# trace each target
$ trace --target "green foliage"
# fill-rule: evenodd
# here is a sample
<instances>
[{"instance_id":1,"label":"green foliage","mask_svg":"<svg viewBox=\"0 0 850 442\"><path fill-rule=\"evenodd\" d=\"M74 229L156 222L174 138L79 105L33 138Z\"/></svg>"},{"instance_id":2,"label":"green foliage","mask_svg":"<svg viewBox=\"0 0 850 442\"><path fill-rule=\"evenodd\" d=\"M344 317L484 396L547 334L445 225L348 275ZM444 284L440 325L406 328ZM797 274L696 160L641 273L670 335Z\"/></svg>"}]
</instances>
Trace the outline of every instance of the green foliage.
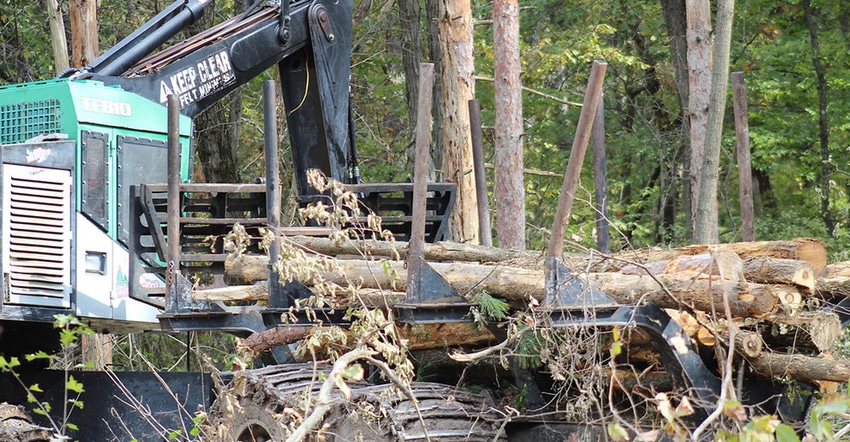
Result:
<instances>
[{"instance_id":1,"label":"green foliage","mask_svg":"<svg viewBox=\"0 0 850 442\"><path fill-rule=\"evenodd\" d=\"M488 293L483 291L473 296L472 303L476 305L478 314L483 322L492 321L501 321L507 318L510 307L506 301L494 297Z\"/></svg>"},{"instance_id":2,"label":"green foliage","mask_svg":"<svg viewBox=\"0 0 850 442\"><path fill-rule=\"evenodd\" d=\"M41 351L23 356L27 362L46 360L64 370L65 383L60 419L56 419L53 413L53 405L37 397L45 392L38 383L25 385L17 369L22 364L17 357L6 358L0 354L0 372L10 373L27 395L27 402L32 405L32 412L46 418L56 435L54 440L65 440L64 434L69 430L75 431L79 428L70 421L72 413L75 409L83 410L84 402L80 400L80 395L85 392L83 385L70 374L70 369L84 367L86 364L73 364L74 352L82 336L93 334L92 330L72 315L60 314L54 315L55 321L53 326L59 330L60 336L61 349L59 353L51 355Z\"/></svg>"}]
</instances>

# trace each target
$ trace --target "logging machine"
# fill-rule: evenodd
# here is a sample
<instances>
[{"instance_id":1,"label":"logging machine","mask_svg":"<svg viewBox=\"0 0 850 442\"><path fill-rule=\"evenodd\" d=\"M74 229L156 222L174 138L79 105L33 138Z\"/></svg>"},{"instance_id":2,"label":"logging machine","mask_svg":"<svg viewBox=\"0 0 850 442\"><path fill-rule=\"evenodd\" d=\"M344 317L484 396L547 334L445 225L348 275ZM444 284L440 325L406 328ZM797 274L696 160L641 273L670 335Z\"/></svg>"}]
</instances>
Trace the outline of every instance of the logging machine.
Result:
<instances>
[{"instance_id":1,"label":"logging machine","mask_svg":"<svg viewBox=\"0 0 850 442\"><path fill-rule=\"evenodd\" d=\"M301 314L296 301L312 293L298 281L284 282L270 268L268 305L237 305L195 300L188 274L204 274L209 287L224 286L226 253L222 238L238 223L256 236L261 227L307 234L311 229L279 227L279 191L273 93L266 84L266 179L264 184L189 183L193 118L231 92L277 64L282 86L298 202L304 205L327 197L309 186L306 173L313 168L347 185L369 209L379 214L397 239L410 240L408 295L398 309L405 322L465 321L470 307L422 259L421 242L445 239L455 188L449 184L371 184L360 184L349 94L352 0L302 0L278 4L256 1L240 15L160 51L154 52L201 16L209 0L178 0L83 69L71 70L51 80L0 87L0 223L2 227L0 321L0 353L16 356L58 346L53 316L71 313L99 332L223 330L243 336L281 325L282 313ZM703 404L712 404L720 384L674 321L656 307L619 305L580 284L555 254L547 259L547 301L554 327L637 326L650 334L677 388L692 389ZM432 419L431 432L441 440L502 440L515 433L502 431L500 418L480 409L485 399L445 386L417 384L413 390L421 402L434 401L435 412L406 421L399 411L383 440L414 440L416 421ZM119 425L129 425L140 440L161 440L144 423L115 417L131 413L112 381L97 371L77 374L90 392L84 395L87 419L79 424L78 439L113 440ZM129 390L145 397L151 410L165 412L175 409L174 392L187 410L210 406L215 390L207 373L162 373L162 382L150 374L115 371ZM276 440L283 434L270 417L286 403L283 393L246 407L243 415L230 423L232 440ZM280 392L310 378L283 346L272 350L271 365L253 374L257 387ZM61 392L62 377L45 369L22 373L25 379ZM27 403L18 385L7 377L0 379L0 402ZM345 325L345 319L333 311L319 312L324 322ZM762 385L757 399L770 398L778 387ZM174 428L182 427L189 414L170 414ZM376 384L355 388L355 396L376 389ZM451 405L433 398L456 397ZM786 400L779 408L799 410ZM309 324L311 317L302 314L300 324ZM449 421L464 421L463 425L441 425ZM255 245L246 253L262 253ZM157 390L163 382L172 390ZM536 423L525 422L523 432Z\"/></svg>"}]
</instances>

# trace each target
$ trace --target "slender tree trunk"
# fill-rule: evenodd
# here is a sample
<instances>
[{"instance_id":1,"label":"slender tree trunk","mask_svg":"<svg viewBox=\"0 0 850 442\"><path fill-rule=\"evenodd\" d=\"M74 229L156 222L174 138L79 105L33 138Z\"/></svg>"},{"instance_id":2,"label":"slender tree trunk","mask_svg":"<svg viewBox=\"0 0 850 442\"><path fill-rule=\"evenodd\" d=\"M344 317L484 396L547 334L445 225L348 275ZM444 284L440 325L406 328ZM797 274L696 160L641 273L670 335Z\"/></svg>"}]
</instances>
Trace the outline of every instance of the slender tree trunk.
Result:
<instances>
[{"instance_id":1,"label":"slender tree trunk","mask_svg":"<svg viewBox=\"0 0 850 442\"><path fill-rule=\"evenodd\" d=\"M704 161L701 172L694 229L694 241L699 244L713 244L718 242L718 205L717 201L720 149L727 96L732 23L734 16L734 0L719 0L717 6L717 20L716 39L712 61L711 92L704 153Z\"/></svg>"},{"instance_id":2,"label":"slender tree trunk","mask_svg":"<svg viewBox=\"0 0 850 442\"><path fill-rule=\"evenodd\" d=\"M436 67L432 105L432 136L431 165L428 178L434 181L446 181L443 169L443 156L444 152L443 141L443 125L442 66L441 62L442 56L440 33L441 26L440 21L445 14L444 0L426 0L426 11L428 26L430 61Z\"/></svg>"},{"instance_id":3,"label":"slender tree trunk","mask_svg":"<svg viewBox=\"0 0 850 442\"><path fill-rule=\"evenodd\" d=\"M51 33L54 64L55 71L57 74L69 68L69 60L63 15L60 4L58 0L45 0L45 5L48 17L48 20Z\"/></svg>"},{"instance_id":4,"label":"slender tree trunk","mask_svg":"<svg viewBox=\"0 0 850 442\"><path fill-rule=\"evenodd\" d=\"M828 102L828 86L825 73L825 68L821 60L819 41L814 16L816 12L812 5L810 0L803 0L802 5L804 10L806 22L809 31L812 54L812 64L817 78L819 102L819 140L821 159L821 166L820 181L821 215L828 234L832 237L835 227L835 221L830 211L831 173L829 143L829 129L827 108Z\"/></svg>"},{"instance_id":5,"label":"slender tree trunk","mask_svg":"<svg viewBox=\"0 0 850 442\"><path fill-rule=\"evenodd\" d=\"M521 70L519 48L519 8L517 0L495 0L493 6L494 32L495 112L495 195L497 218L497 236L500 247L521 250L525 250L525 197L523 175L522 89L520 75Z\"/></svg>"},{"instance_id":6,"label":"slender tree trunk","mask_svg":"<svg viewBox=\"0 0 850 442\"><path fill-rule=\"evenodd\" d=\"M399 16L401 28L401 50L405 76L409 134L412 141L417 119L417 109L416 105L418 94L419 67L422 57L422 45L420 35L420 22L421 12L419 0L398 0ZM408 155L410 159L414 155Z\"/></svg>"},{"instance_id":7,"label":"slender tree trunk","mask_svg":"<svg viewBox=\"0 0 850 442\"><path fill-rule=\"evenodd\" d=\"M71 64L75 67L84 67L91 63L98 55L98 27L97 12L96 8L97 4L97 0L71 0L69 14L70 18L71 36Z\"/></svg>"},{"instance_id":8,"label":"slender tree trunk","mask_svg":"<svg viewBox=\"0 0 850 442\"><path fill-rule=\"evenodd\" d=\"M743 241L755 241L753 198L753 187L748 125L748 118L747 105L743 72L734 72L732 76L735 123L736 133L736 147L738 163L739 193L741 212L741 229Z\"/></svg>"},{"instance_id":9,"label":"slender tree trunk","mask_svg":"<svg viewBox=\"0 0 850 442\"><path fill-rule=\"evenodd\" d=\"M670 43L671 58L674 70L680 105L680 113L681 127L679 133L679 147L675 161L676 167L686 171L690 169L690 138L689 101L689 80L687 26L687 13L685 0L660 0ZM666 241L673 241L676 201L681 200L684 204L684 209L686 226L692 226L691 183L689 179L681 180L677 169L671 172L672 189L662 216L666 220L661 223L668 232ZM683 181L684 185L679 189L678 181Z\"/></svg>"},{"instance_id":10,"label":"slender tree trunk","mask_svg":"<svg viewBox=\"0 0 850 442\"><path fill-rule=\"evenodd\" d=\"M688 106L686 111L690 126L690 166L689 170L690 184L690 191L691 223L688 227L692 232L695 224L697 202L699 198L701 174L704 161L704 154L711 82L712 41L710 15L710 4L708 0L686 0L687 28L687 51L689 90Z\"/></svg>"},{"instance_id":11,"label":"slender tree trunk","mask_svg":"<svg viewBox=\"0 0 850 442\"><path fill-rule=\"evenodd\" d=\"M439 0L443 13L439 17L441 91L442 96L444 167L446 179L457 184L456 200L450 225L453 237L455 241L478 243L477 200L473 172L472 150L468 108L468 102L474 95L472 28L471 5L469 0Z\"/></svg>"}]
</instances>

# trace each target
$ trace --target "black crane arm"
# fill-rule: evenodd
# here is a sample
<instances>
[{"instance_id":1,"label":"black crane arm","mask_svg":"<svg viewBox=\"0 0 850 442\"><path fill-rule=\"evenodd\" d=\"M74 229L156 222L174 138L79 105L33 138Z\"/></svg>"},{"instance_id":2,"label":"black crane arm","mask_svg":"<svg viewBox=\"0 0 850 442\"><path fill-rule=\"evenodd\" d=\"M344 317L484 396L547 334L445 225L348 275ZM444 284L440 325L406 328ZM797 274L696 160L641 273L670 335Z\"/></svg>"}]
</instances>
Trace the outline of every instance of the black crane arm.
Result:
<instances>
[{"instance_id":1,"label":"black crane arm","mask_svg":"<svg viewBox=\"0 0 850 442\"><path fill-rule=\"evenodd\" d=\"M173 11L165 11L144 26L146 33L135 32L120 43L121 51L109 51L87 68L75 74L72 78L99 80L108 85L119 85L125 90L164 104L168 95L178 95L183 115L194 117L231 92L275 65L279 66L299 194L303 196L317 193L306 183L306 171L311 168L320 169L328 176L344 182L350 182L348 168L354 164L353 145L349 131L349 85L351 54L352 0L301 0L285 4L283 17L280 6L257 2L240 15L143 59L137 55L173 35L199 17L198 5L204 5L209 0L182 0L172 5Z\"/></svg>"}]
</instances>

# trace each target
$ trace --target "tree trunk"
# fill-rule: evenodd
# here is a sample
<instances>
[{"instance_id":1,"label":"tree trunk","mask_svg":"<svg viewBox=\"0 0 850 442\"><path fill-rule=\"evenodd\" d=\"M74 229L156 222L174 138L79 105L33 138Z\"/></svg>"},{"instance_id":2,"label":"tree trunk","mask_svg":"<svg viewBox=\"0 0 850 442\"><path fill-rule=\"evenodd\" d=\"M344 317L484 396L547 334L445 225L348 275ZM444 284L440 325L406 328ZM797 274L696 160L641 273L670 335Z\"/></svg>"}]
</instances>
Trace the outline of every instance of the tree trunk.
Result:
<instances>
[{"instance_id":1,"label":"tree trunk","mask_svg":"<svg viewBox=\"0 0 850 442\"><path fill-rule=\"evenodd\" d=\"M47 12L52 44L54 67L56 74L61 73L69 68L69 60L63 15L60 4L58 0L45 0L45 6ZM74 31L72 20L72 32Z\"/></svg>"},{"instance_id":2,"label":"tree trunk","mask_svg":"<svg viewBox=\"0 0 850 442\"><path fill-rule=\"evenodd\" d=\"M690 153L691 149L690 134L689 89L687 9L685 0L661 0L662 10L664 14L667 33L670 40L670 46L671 58L675 76L680 106L681 128L679 139L681 147L676 162L684 170L690 170ZM689 232L692 225L691 194L691 180L684 180L680 198L684 205L685 221ZM670 231L674 231L672 222L664 224ZM672 241L674 237L670 236L666 241ZM674 205L675 201L669 204Z\"/></svg>"},{"instance_id":3,"label":"tree trunk","mask_svg":"<svg viewBox=\"0 0 850 442\"><path fill-rule=\"evenodd\" d=\"M473 171L473 161L468 108L468 102L474 95L472 28L472 21L470 0L439 0L443 14L439 15L440 61L440 68L442 99L440 103L442 108L443 122L443 144L444 152L443 165L447 181L457 184L455 207L452 212L450 225L453 239L459 242L478 243L477 201Z\"/></svg>"},{"instance_id":4,"label":"tree trunk","mask_svg":"<svg viewBox=\"0 0 850 442\"><path fill-rule=\"evenodd\" d=\"M749 138L747 105L743 72L732 73L735 127L736 131L736 150L738 162L739 195L741 211L741 229L743 241L755 241L754 216L752 171Z\"/></svg>"},{"instance_id":5,"label":"tree trunk","mask_svg":"<svg viewBox=\"0 0 850 442\"><path fill-rule=\"evenodd\" d=\"M696 223L696 210L701 184L701 172L703 165L709 102L711 84L712 34L710 18L710 4L708 0L685 0L687 21L687 56L689 89L687 115L690 127L690 196L691 218L692 223ZM695 224L691 224L687 227L693 233Z\"/></svg>"},{"instance_id":6,"label":"tree trunk","mask_svg":"<svg viewBox=\"0 0 850 442\"><path fill-rule=\"evenodd\" d=\"M99 49L97 12L96 8L97 4L97 0L70 0L70 9L71 45L71 63L73 67L83 67L88 65L97 58Z\"/></svg>"},{"instance_id":7,"label":"tree trunk","mask_svg":"<svg viewBox=\"0 0 850 442\"><path fill-rule=\"evenodd\" d=\"M432 110L432 137L431 166L429 172L429 178L434 181L446 181L444 170L444 157L443 122L444 112L442 104L443 100L442 55L440 31L441 27L441 19L446 15L445 4L444 0L426 0L426 11L428 27L430 62L436 66L434 84Z\"/></svg>"},{"instance_id":8,"label":"tree trunk","mask_svg":"<svg viewBox=\"0 0 850 442\"><path fill-rule=\"evenodd\" d=\"M814 19L816 12L812 5L810 0L803 0L802 4L810 37L810 41L812 53L812 63L817 79L819 103L819 116L818 121L819 133L818 137L821 157L821 168L819 180L820 189L819 193L821 200L821 216L829 236L834 236L835 222L830 210L831 172L829 145L828 96L828 85L825 75L825 68L821 60L820 50L817 29Z\"/></svg>"},{"instance_id":9,"label":"tree trunk","mask_svg":"<svg viewBox=\"0 0 850 442\"><path fill-rule=\"evenodd\" d=\"M728 85L731 36L734 13L734 0L719 0L717 6L717 28L712 60L711 90L707 124L703 163L701 170L694 231L694 242L698 244L714 244L719 241L718 230L718 205L717 196L718 188L720 151Z\"/></svg>"},{"instance_id":10,"label":"tree trunk","mask_svg":"<svg viewBox=\"0 0 850 442\"><path fill-rule=\"evenodd\" d=\"M422 45L420 37L420 19L421 13L419 0L399 0L398 5L401 30L401 53L405 74L406 96L408 116L409 138L413 139L416 123L419 74L419 66L422 56ZM412 150L408 157L409 170L413 169L413 157Z\"/></svg>"},{"instance_id":11,"label":"tree trunk","mask_svg":"<svg viewBox=\"0 0 850 442\"><path fill-rule=\"evenodd\" d=\"M241 183L236 153L240 143L241 123L243 111L242 88L239 88L225 98L217 102L194 119L195 144L198 158L198 165L202 168L203 181L214 183ZM212 27L212 21L216 15L214 10L208 10L196 24L191 27L192 33ZM234 15L240 11L236 10Z\"/></svg>"},{"instance_id":12,"label":"tree trunk","mask_svg":"<svg viewBox=\"0 0 850 442\"><path fill-rule=\"evenodd\" d=\"M493 4L494 41L495 103L495 187L494 195L496 204L497 236L500 248L524 250L526 245L525 240L525 196L523 176L523 143L521 70L519 48L519 6L517 0L495 0Z\"/></svg>"}]
</instances>

